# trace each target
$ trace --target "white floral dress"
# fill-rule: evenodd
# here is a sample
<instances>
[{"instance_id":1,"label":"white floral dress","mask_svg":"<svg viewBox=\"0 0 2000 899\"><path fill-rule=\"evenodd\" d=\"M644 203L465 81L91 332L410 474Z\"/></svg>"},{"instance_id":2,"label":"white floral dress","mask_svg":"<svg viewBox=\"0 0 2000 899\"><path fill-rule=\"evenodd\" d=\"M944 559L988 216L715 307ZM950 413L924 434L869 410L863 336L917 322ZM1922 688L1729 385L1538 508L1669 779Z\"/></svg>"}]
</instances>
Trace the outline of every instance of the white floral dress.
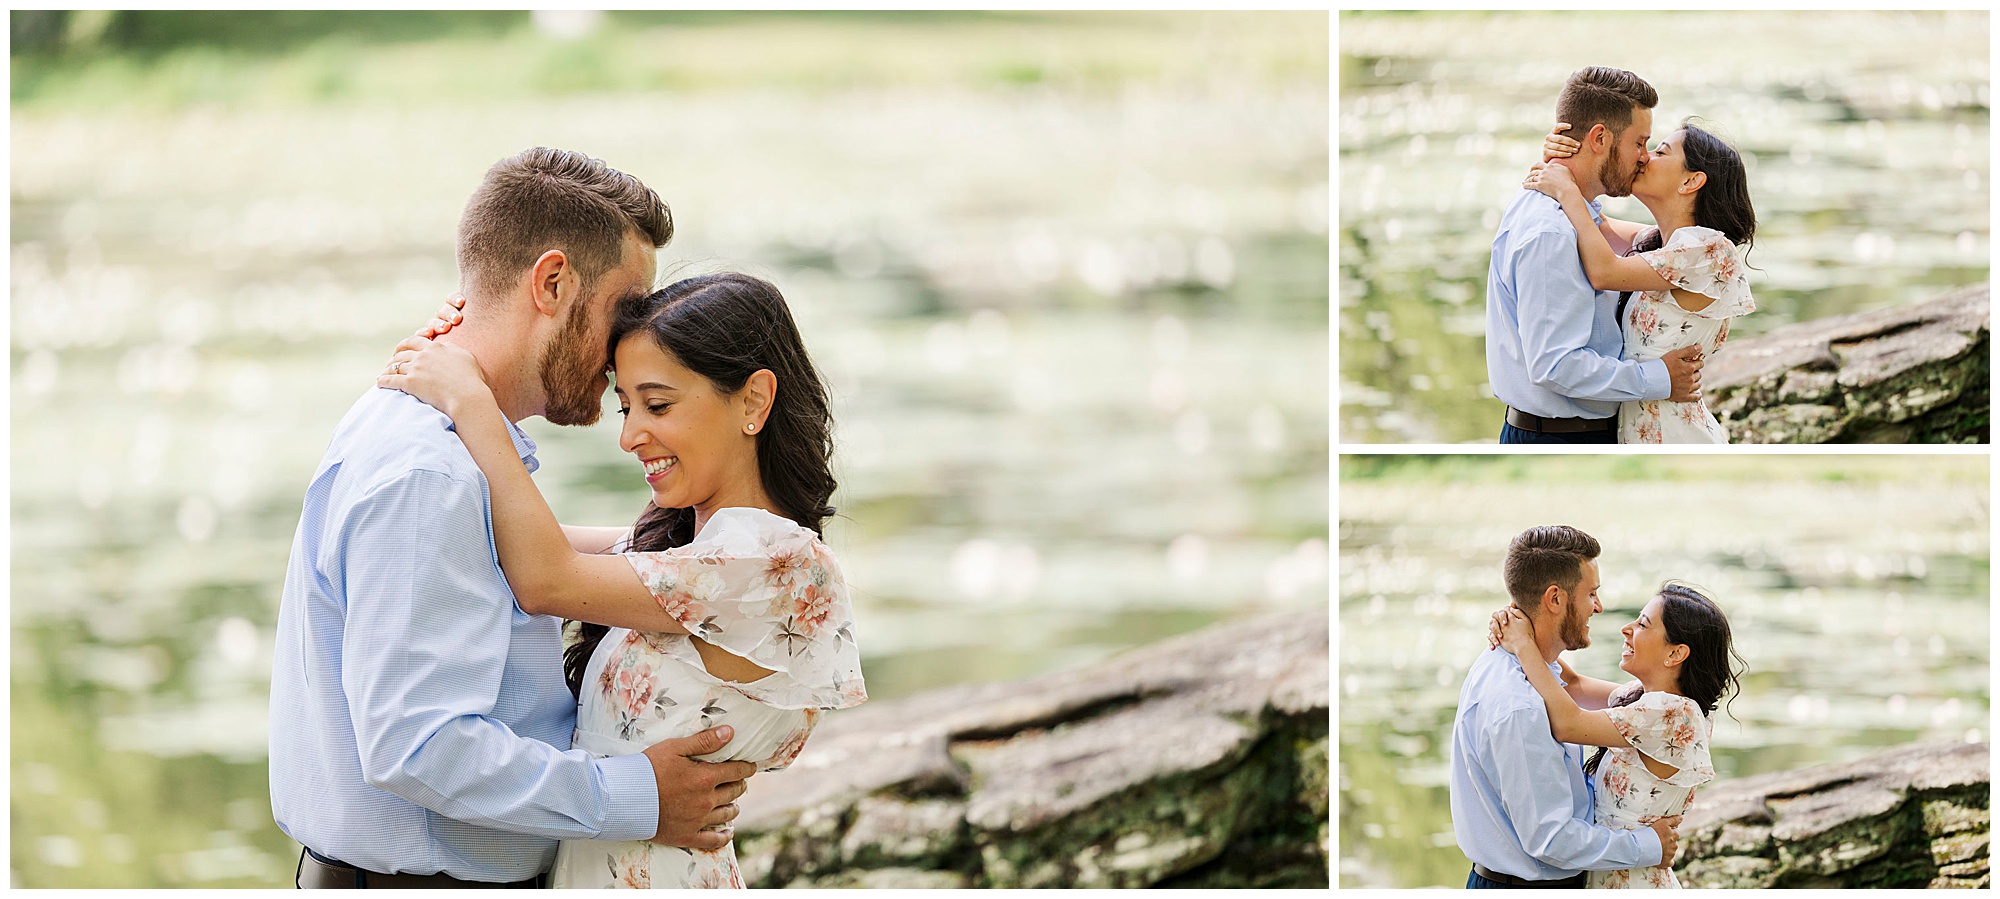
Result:
<instances>
[{"instance_id":1,"label":"white floral dress","mask_svg":"<svg viewBox=\"0 0 2000 899\"><path fill-rule=\"evenodd\" d=\"M1700 226L1683 226L1661 248L1639 253L1666 281L1680 288L1710 297L1714 300L1699 311L1688 311L1675 302L1670 289L1636 293L1627 304L1623 324L1626 359L1640 361L1660 358L1668 352L1699 343L1704 355L1711 355L1726 341L1729 319L1756 311L1744 264L1737 258L1734 245L1718 231ZM1728 443L1727 432L1702 402L1680 403L1659 400L1624 402L1620 410L1619 443Z\"/></svg>"},{"instance_id":2,"label":"white floral dress","mask_svg":"<svg viewBox=\"0 0 2000 899\"><path fill-rule=\"evenodd\" d=\"M1633 830L1646 827L1659 818L1680 814L1691 800L1693 788L1714 778L1708 750L1709 722L1698 706L1688 698L1664 692L1646 692L1630 705L1607 708L1606 713L1631 746L1609 749L1593 776L1596 824L1614 829ZM1589 888L1681 888L1671 869L1647 868L1589 872ZM1673 777L1661 780L1646 767L1640 753L1678 769ZM1614 691L1610 701L1616 703L1643 688L1636 680Z\"/></svg>"},{"instance_id":3,"label":"white floral dress","mask_svg":"<svg viewBox=\"0 0 2000 899\"><path fill-rule=\"evenodd\" d=\"M765 771L786 767L797 757L824 710L850 707L866 700L847 592L834 558L813 532L779 516L755 508L718 509L690 544L663 552L624 553L662 607L702 640L775 672L751 683L724 682L708 674L690 637L612 628L598 645L584 674L573 747L601 756L637 753L662 739L690 736L723 723L735 728L730 744L704 761L749 760ZM731 845L717 852L692 851L645 842L563 841L550 877L556 888L740 888L744 886Z\"/></svg>"}]
</instances>

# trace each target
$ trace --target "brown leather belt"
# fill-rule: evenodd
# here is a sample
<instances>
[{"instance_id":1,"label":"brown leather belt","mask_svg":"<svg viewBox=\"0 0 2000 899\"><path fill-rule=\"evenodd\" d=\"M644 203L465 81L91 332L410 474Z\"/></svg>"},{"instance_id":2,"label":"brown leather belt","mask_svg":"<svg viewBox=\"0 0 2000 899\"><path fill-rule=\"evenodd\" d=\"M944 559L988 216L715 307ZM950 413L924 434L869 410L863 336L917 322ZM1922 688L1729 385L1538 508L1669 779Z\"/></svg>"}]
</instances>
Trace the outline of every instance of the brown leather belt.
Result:
<instances>
[{"instance_id":1,"label":"brown leather belt","mask_svg":"<svg viewBox=\"0 0 2000 899\"><path fill-rule=\"evenodd\" d=\"M384 889L436 888L445 889L476 888L546 888L543 874L526 880L509 883L465 881L446 874L383 874L356 868L343 862L320 855L308 848L302 851L295 883L301 889L329 888L338 889Z\"/></svg>"},{"instance_id":2,"label":"brown leather belt","mask_svg":"<svg viewBox=\"0 0 2000 899\"><path fill-rule=\"evenodd\" d=\"M1508 407L1506 414L1507 423L1523 431L1551 434L1590 433L1615 430L1617 426L1617 416L1598 419L1578 418L1543 418Z\"/></svg>"},{"instance_id":3,"label":"brown leather belt","mask_svg":"<svg viewBox=\"0 0 2000 899\"><path fill-rule=\"evenodd\" d=\"M1568 878L1557 880L1530 880L1516 877L1492 870L1475 862L1472 869L1481 877L1495 882L1518 887L1564 888L1573 887L1580 888L1585 885L1586 875L1581 873Z\"/></svg>"}]
</instances>

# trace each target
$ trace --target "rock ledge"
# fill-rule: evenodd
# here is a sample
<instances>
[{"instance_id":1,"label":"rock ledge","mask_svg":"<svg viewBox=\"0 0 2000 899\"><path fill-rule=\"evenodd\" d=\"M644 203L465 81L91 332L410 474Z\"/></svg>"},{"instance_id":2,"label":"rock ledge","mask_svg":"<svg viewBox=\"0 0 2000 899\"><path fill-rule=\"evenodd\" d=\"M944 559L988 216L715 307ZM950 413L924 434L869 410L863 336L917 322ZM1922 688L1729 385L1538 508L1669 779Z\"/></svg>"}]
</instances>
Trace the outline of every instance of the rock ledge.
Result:
<instances>
[{"instance_id":1,"label":"rock ledge","mask_svg":"<svg viewBox=\"0 0 2000 899\"><path fill-rule=\"evenodd\" d=\"M753 778L738 824L737 850L748 885L759 887L1329 887L1329 623L1325 609L1225 624L1153 644L1088 667L1010 684L965 685L863 706L828 716L796 766Z\"/></svg>"},{"instance_id":2,"label":"rock ledge","mask_svg":"<svg viewBox=\"0 0 2000 899\"><path fill-rule=\"evenodd\" d=\"M1833 317L1791 325L1759 337L1726 342L1703 373L1710 406L1735 443L1981 443L1990 441L1990 289L1985 283L1960 288L1913 307Z\"/></svg>"},{"instance_id":3,"label":"rock ledge","mask_svg":"<svg viewBox=\"0 0 2000 899\"><path fill-rule=\"evenodd\" d=\"M1916 744L1846 763L1717 783L1698 790L1681 828L1686 850L1675 866L1683 885L1690 888L1920 887L1990 888L1989 849L1990 746L1981 744Z\"/></svg>"}]
</instances>

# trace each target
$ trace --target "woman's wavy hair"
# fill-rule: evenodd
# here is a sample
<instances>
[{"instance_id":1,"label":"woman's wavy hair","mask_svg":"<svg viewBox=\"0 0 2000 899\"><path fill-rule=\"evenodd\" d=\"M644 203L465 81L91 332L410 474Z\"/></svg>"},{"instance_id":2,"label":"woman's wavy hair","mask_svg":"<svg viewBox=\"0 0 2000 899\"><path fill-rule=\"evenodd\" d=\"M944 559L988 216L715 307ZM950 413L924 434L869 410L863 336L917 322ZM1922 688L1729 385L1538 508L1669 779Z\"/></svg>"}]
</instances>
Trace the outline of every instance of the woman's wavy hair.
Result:
<instances>
[{"instance_id":1,"label":"woman's wavy hair","mask_svg":"<svg viewBox=\"0 0 2000 899\"><path fill-rule=\"evenodd\" d=\"M1731 703L1741 689L1740 677L1746 663L1735 651L1729 623L1717 604L1692 585L1671 580L1662 584L1657 594L1662 600L1661 622L1667 643L1688 645L1689 655L1680 667L1679 682L1681 693L1703 710L1703 715L1711 717L1726 695ZM1594 773L1605 751L1601 746L1585 765L1586 777ZM1639 693L1631 693L1613 705L1623 706L1637 700Z\"/></svg>"},{"instance_id":2,"label":"woman's wavy hair","mask_svg":"<svg viewBox=\"0 0 2000 899\"><path fill-rule=\"evenodd\" d=\"M755 439L760 479L780 514L818 533L836 510L828 503L837 485L830 468L832 423L826 391L781 293L770 283L744 274L724 273L683 279L650 295L619 304L609 338L609 356L628 337L643 334L683 366L707 379L721 394L735 394L756 371L768 369L775 375L777 389L769 415ZM693 508L663 509L649 504L634 526L630 551L656 551L686 545L696 536ZM608 627L582 622L579 641L565 650L564 673L572 693L580 697L583 670Z\"/></svg>"},{"instance_id":3,"label":"woman's wavy hair","mask_svg":"<svg viewBox=\"0 0 2000 899\"><path fill-rule=\"evenodd\" d=\"M1690 654L1680 667L1679 682L1681 692L1711 716L1726 695L1732 699L1740 690L1740 676L1745 661L1735 652L1729 623L1717 604L1693 586L1677 581L1668 581L1661 586L1658 594L1663 601L1661 620L1668 643L1688 645Z\"/></svg>"}]
</instances>

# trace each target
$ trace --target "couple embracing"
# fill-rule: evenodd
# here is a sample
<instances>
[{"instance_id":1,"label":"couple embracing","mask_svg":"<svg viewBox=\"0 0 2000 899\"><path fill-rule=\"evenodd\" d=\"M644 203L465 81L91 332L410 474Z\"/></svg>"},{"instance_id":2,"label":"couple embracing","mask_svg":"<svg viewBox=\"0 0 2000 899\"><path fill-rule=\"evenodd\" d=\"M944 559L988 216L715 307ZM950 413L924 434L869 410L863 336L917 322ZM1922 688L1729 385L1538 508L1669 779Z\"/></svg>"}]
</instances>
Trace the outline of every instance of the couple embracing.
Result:
<instances>
[{"instance_id":1,"label":"couple embracing","mask_svg":"<svg viewBox=\"0 0 2000 899\"><path fill-rule=\"evenodd\" d=\"M1580 676L1559 654L1590 645L1589 618L1601 611L1598 541L1573 527L1532 527L1511 541L1503 574L1513 603L1493 615L1489 640L1494 644L1474 662L1461 689L1450 748L1450 803L1456 841L1472 864L1466 888L1679 888L1672 866L1680 841L1675 830L1696 786L1715 777L1709 754L1710 719L1725 694L1736 691L1742 661L1734 656L1728 620L1714 601L1690 585L1668 581L1625 628L1620 668L1635 679L1622 684Z\"/></svg>"},{"instance_id":2,"label":"couple embracing","mask_svg":"<svg viewBox=\"0 0 2000 899\"><path fill-rule=\"evenodd\" d=\"M1714 134L1689 122L1652 144L1656 91L1636 74L1614 68L1590 67L1571 75L1557 102L1558 123L1545 141L1544 164L1535 166L1504 214L1492 247L1487 294L1487 361L1491 390L1508 406L1500 443L1728 443L1727 432L1702 402L1701 367L1726 339L1729 319L1755 311L1741 253L1752 245L1756 223L1741 156ZM1595 197L1636 196L1658 223L1651 227L1603 216Z\"/></svg>"},{"instance_id":3,"label":"couple embracing","mask_svg":"<svg viewBox=\"0 0 2000 899\"><path fill-rule=\"evenodd\" d=\"M796 760L823 712L865 700L850 606L838 565L819 538L834 487L827 396L783 297L771 284L740 274L703 275L654 290L657 252L674 234L669 207L639 180L576 152L538 148L494 164L465 208L456 235L461 301L397 348L388 367L342 419L307 489L281 602L271 699L270 783L275 821L304 847L295 883L303 888L742 886L729 840L746 779ZM533 482L536 446L516 423L536 415L563 426L595 423L610 377L615 372L622 449L633 455L632 485L647 484L650 499L632 527L562 526ZM581 623L578 641L564 649L563 620Z\"/></svg>"}]
</instances>

